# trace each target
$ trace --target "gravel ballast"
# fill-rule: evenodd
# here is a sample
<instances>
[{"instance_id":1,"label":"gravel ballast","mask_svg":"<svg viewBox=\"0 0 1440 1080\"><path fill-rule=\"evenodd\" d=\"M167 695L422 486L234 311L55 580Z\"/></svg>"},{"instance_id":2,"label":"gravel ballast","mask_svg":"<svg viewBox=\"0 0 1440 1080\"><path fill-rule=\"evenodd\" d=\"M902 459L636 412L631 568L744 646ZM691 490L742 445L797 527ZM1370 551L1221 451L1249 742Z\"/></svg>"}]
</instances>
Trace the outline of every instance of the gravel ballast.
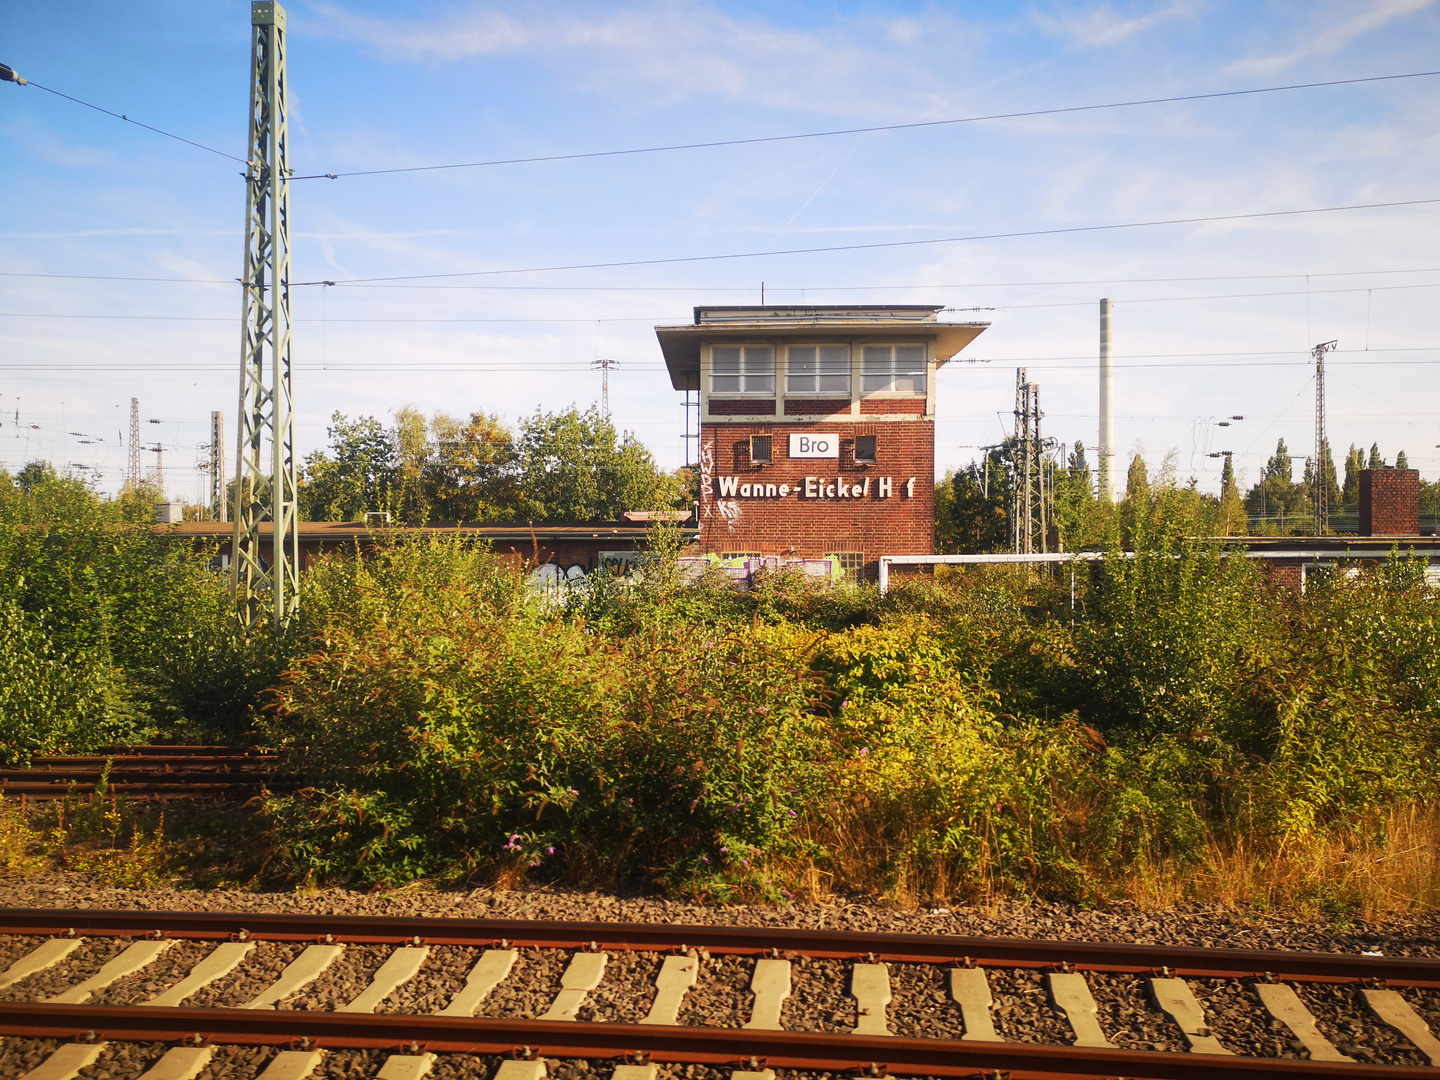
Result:
<instances>
[{"instance_id":1,"label":"gravel ballast","mask_svg":"<svg viewBox=\"0 0 1440 1080\"><path fill-rule=\"evenodd\" d=\"M34 973L0 992L0 1001L41 1001L61 993L93 976L103 965L123 951L131 944L130 940L121 938L87 938L62 961L49 968Z\"/></svg>"},{"instance_id":2,"label":"gravel ballast","mask_svg":"<svg viewBox=\"0 0 1440 1080\"><path fill-rule=\"evenodd\" d=\"M1239 915L1189 906L1158 913L1119 905L1100 911L1043 903L910 911L858 903L709 907L656 898L582 892L439 891L419 886L370 895L330 889L308 893L165 889L129 890L98 886L77 874L49 873L0 881L0 904L12 907L222 911L708 924L1030 938L1231 948L1297 949L1351 954L1374 950L1389 956L1440 957L1440 921L1431 916L1337 929L1280 915ZM1298 984L1296 990L1315 1015L1320 1029L1341 1051L1369 1064L1425 1065L1424 1055L1367 1011L1354 987ZM1307 1056L1287 1028L1269 1018L1248 981L1190 979L1190 984L1221 1044L1239 1054L1294 1058ZM1145 977L1086 972L1102 1029L1118 1048L1185 1052L1187 1045L1178 1027L1153 1003ZM789 1031L848 1032L859 1021L848 960L795 958L781 1025ZM960 1009L949 997L949 965L891 964L888 1021L894 1035L958 1039L964 1032ZM996 1030L1009 1041L1065 1045L1074 1039L1068 1025L1051 1001L1042 971L988 968ZM700 955L698 983L683 997L679 1023L738 1028L751 1017L754 957ZM577 1012L581 1022L634 1023L647 1015L663 953L610 950L604 979ZM537 1018L552 1006L572 951L522 948L512 973L479 1005L479 1016ZM435 945L414 979L394 990L377 1011L433 1013L450 1004L484 949ZM350 946L316 981L280 1005L288 1009L331 1009L355 999L393 951L393 946ZM306 945L261 941L236 970L185 1001L195 1007L241 1006L265 990ZM127 939L86 938L68 960L0 992L0 1000L36 1002L86 979L131 943ZM94 995L96 1004L137 1004L173 985L217 944L181 940L147 968ZM264 1070L269 1051L221 1048L201 1080L249 1080ZM377 1074L386 1054L347 1051L329 1055L317 1075L355 1080ZM109 1054L80 1080L128 1080L151 1062L142 1049L119 1056ZM450 1054L439 1059L431 1076L489 1080L497 1060ZM37 1040L6 1040L0 1047L0 1075L23 1075L20 1065L44 1050ZM609 1080L610 1063L553 1062L552 1080ZM1440 1031L1440 992L1400 990L1432 1030ZM45 939L0 936L0 971ZM724 1080L729 1071L671 1065L659 1071L666 1080ZM779 1080L808 1080L808 1074L782 1072Z\"/></svg>"}]
</instances>

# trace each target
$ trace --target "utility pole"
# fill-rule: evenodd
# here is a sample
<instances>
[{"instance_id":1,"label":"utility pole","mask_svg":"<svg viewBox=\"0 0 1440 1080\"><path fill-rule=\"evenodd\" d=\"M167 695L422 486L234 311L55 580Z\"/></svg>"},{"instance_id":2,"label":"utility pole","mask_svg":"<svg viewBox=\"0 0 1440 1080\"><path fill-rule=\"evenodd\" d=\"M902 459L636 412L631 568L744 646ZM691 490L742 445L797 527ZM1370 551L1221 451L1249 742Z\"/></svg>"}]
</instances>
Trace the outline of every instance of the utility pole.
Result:
<instances>
[{"instance_id":1,"label":"utility pole","mask_svg":"<svg viewBox=\"0 0 1440 1080\"><path fill-rule=\"evenodd\" d=\"M242 624L248 627L262 622L268 607L275 628L282 628L298 610L299 562L291 355L288 130L286 76L286 15L282 6L269 0L252 2L250 110L243 288L243 323L233 545L232 582ZM263 443L270 437L270 469L262 467Z\"/></svg>"},{"instance_id":2,"label":"utility pole","mask_svg":"<svg viewBox=\"0 0 1440 1080\"><path fill-rule=\"evenodd\" d=\"M141 461L139 404L137 397L132 397L130 404L130 427L127 483L132 491L138 490L142 482Z\"/></svg>"},{"instance_id":3,"label":"utility pole","mask_svg":"<svg viewBox=\"0 0 1440 1080\"><path fill-rule=\"evenodd\" d=\"M1333 340L1315 346L1312 350L1316 366L1315 451L1311 473L1313 482L1312 497L1316 536L1323 536L1328 532L1328 471L1325 467L1326 457L1326 435L1324 369L1324 356L1337 346L1338 342Z\"/></svg>"},{"instance_id":4,"label":"utility pole","mask_svg":"<svg viewBox=\"0 0 1440 1080\"><path fill-rule=\"evenodd\" d=\"M607 358L601 358L593 361L591 366L598 368L602 371L602 414L607 420L610 416L610 411L608 389L608 378L609 370L613 367L618 366L618 361Z\"/></svg>"},{"instance_id":5,"label":"utility pole","mask_svg":"<svg viewBox=\"0 0 1440 1080\"><path fill-rule=\"evenodd\" d=\"M209 471L211 512L215 520L223 522L228 520L225 484L224 445L224 426L223 411L211 411L211 436L208 466Z\"/></svg>"},{"instance_id":6,"label":"utility pole","mask_svg":"<svg viewBox=\"0 0 1440 1080\"><path fill-rule=\"evenodd\" d=\"M166 497L163 460L163 446L158 440L153 450L156 456L155 480L161 501L168 501Z\"/></svg>"}]
</instances>

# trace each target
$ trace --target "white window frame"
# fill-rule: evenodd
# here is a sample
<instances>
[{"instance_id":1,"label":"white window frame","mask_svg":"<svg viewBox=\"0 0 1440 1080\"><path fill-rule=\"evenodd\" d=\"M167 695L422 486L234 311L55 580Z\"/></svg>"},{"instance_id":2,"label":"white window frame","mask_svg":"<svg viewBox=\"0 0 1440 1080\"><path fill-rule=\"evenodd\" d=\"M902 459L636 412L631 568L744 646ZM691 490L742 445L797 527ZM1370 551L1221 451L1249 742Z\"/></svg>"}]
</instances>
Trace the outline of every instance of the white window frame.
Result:
<instances>
[{"instance_id":1,"label":"white window frame","mask_svg":"<svg viewBox=\"0 0 1440 1080\"><path fill-rule=\"evenodd\" d=\"M737 399L775 399L777 386L776 357L778 350L775 344L747 342L731 344L719 344L710 346L710 362L708 376L710 397ZM738 350L739 371L716 373L716 354L723 350ZM768 372L746 370L751 352L769 351L770 361ZM716 378L739 378L739 390L716 390ZM769 379L769 389L751 388L746 383L752 379L761 381Z\"/></svg>"},{"instance_id":2,"label":"white window frame","mask_svg":"<svg viewBox=\"0 0 1440 1080\"><path fill-rule=\"evenodd\" d=\"M821 398L851 398L853 379L853 356L852 347L849 343L833 342L790 343L785 346L785 392L787 396ZM792 374L791 353L798 349L815 350L816 371L806 374ZM824 370L821 350L843 351L843 368L828 372ZM844 386L839 389L818 389L821 378L843 376ZM797 389L791 384L791 379L807 379L815 382L817 389Z\"/></svg>"},{"instance_id":3,"label":"white window frame","mask_svg":"<svg viewBox=\"0 0 1440 1080\"><path fill-rule=\"evenodd\" d=\"M860 348L860 388L862 397L922 398L927 396L930 362L928 345L923 342L908 341L891 343L866 342ZM896 358L896 349L913 348L921 350L921 362L918 370L899 373ZM867 371L867 353L873 349L889 349L889 368L887 373L872 373ZM887 389L868 389L868 380L886 375L889 379ZM915 379L919 389L894 389L896 379Z\"/></svg>"}]
</instances>

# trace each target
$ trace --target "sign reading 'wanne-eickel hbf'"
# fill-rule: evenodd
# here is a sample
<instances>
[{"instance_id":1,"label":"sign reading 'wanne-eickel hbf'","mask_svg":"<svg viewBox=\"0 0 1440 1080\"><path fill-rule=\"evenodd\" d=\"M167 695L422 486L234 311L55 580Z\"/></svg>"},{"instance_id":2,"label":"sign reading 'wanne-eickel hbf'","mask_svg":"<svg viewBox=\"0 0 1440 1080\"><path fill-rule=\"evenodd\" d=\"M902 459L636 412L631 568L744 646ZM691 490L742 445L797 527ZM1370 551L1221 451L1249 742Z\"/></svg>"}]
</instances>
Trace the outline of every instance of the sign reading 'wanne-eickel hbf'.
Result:
<instances>
[{"instance_id":1,"label":"sign reading 'wanne-eickel hbf'","mask_svg":"<svg viewBox=\"0 0 1440 1080\"><path fill-rule=\"evenodd\" d=\"M843 478L831 479L823 477L809 476L787 483L742 482L739 476L720 476L715 479L716 493L721 499L748 498L785 498L794 497L804 499L869 498L885 500L891 497L897 486L891 476L875 477L873 487L871 476L853 482ZM898 484L900 496L907 499L913 497L916 477L912 476Z\"/></svg>"}]
</instances>

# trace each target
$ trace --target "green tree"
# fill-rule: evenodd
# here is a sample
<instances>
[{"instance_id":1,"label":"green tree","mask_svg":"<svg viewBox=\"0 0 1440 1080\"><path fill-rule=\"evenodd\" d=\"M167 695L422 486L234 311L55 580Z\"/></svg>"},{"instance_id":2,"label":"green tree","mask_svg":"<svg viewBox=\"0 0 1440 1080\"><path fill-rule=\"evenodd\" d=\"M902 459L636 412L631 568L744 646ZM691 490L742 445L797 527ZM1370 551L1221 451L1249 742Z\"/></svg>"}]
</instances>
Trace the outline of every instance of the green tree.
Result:
<instances>
[{"instance_id":1,"label":"green tree","mask_svg":"<svg viewBox=\"0 0 1440 1080\"><path fill-rule=\"evenodd\" d=\"M1129 499L1133 496L1142 497L1148 497L1150 487L1147 466L1141 455L1137 452L1132 458L1127 473L1125 498Z\"/></svg>"},{"instance_id":2,"label":"green tree","mask_svg":"<svg viewBox=\"0 0 1440 1080\"><path fill-rule=\"evenodd\" d=\"M1378 443L1372 443L1370 450L1366 468L1372 470L1380 470L1385 468L1385 462L1379 451Z\"/></svg>"},{"instance_id":3,"label":"green tree","mask_svg":"<svg viewBox=\"0 0 1440 1080\"><path fill-rule=\"evenodd\" d=\"M1073 445L1064 468L1056 472L1054 486L1054 514L1058 544L1065 550L1080 550L1095 546L1101 542L1100 510L1096 497L1093 474L1087 460L1083 443L1077 440Z\"/></svg>"},{"instance_id":4,"label":"green tree","mask_svg":"<svg viewBox=\"0 0 1440 1080\"><path fill-rule=\"evenodd\" d=\"M1324 482L1326 494L1326 503L1332 513L1339 510L1343 504L1342 493L1337 478L1337 472L1331 449L1327 439L1322 445L1320 474ZM1312 493L1311 498L1313 504L1314 498Z\"/></svg>"},{"instance_id":5,"label":"green tree","mask_svg":"<svg viewBox=\"0 0 1440 1080\"><path fill-rule=\"evenodd\" d=\"M1405 470L1409 469L1408 457L1403 449L1396 455L1395 468L1398 470Z\"/></svg>"},{"instance_id":6,"label":"green tree","mask_svg":"<svg viewBox=\"0 0 1440 1080\"><path fill-rule=\"evenodd\" d=\"M395 411L395 425L393 429L396 463L392 494L394 512L399 520L409 525L422 525L429 520L432 507L425 481L425 473L431 451L426 419L414 406L405 406Z\"/></svg>"},{"instance_id":7,"label":"green tree","mask_svg":"<svg viewBox=\"0 0 1440 1080\"><path fill-rule=\"evenodd\" d=\"M1247 531L1247 521L1233 466L1233 460L1231 454L1225 454L1221 477L1221 493L1217 508L1215 533L1222 536L1232 536L1245 535Z\"/></svg>"},{"instance_id":8,"label":"green tree","mask_svg":"<svg viewBox=\"0 0 1440 1080\"><path fill-rule=\"evenodd\" d=\"M1311 511L1307 484L1295 482L1293 475L1293 461L1283 438L1279 438L1274 454L1268 460L1260 481L1247 494L1245 502L1247 511L1252 515L1260 517L1262 529L1269 530L1289 529L1292 523L1298 526L1305 525Z\"/></svg>"},{"instance_id":9,"label":"green tree","mask_svg":"<svg viewBox=\"0 0 1440 1080\"><path fill-rule=\"evenodd\" d=\"M1009 546L1006 508L1010 481L1002 454L996 450L990 450L984 463L973 462L947 478L947 491L942 499L937 491L937 544L944 553L986 553L1006 551Z\"/></svg>"},{"instance_id":10,"label":"green tree","mask_svg":"<svg viewBox=\"0 0 1440 1080\"><path fill-rule=\"evenodd\" d=\"M352 422L338 411L332 415L329 429L330 452L316 451L306 457L299 493L301 517L305 520L353 521L361 519L367 511L394 511L399 463L398 439L393 431L387 431L375 417L362 417Z\"/></svg>"},{"instance_id":11,"label":"green tree","mask_svg":"<svg viewBox=\"0 0 1440 1080\"><path fill-rule=\"evenodd\" d=\"M1344 466L1344 481L1342 493L1343 508L1348 512L1356 512L1359 504L1359 473L1366 468L1363 451L1352 443L1348 450Z\"/></svg>"},{"instance_id":12,"label":"green tree","mask_svg":"<svg viewBox=\"0 0 1440 1080\"><path fill-rule=\"evenodd\" d=\"M646 447L629 436L619 439L611 421L592 406L583 413L573 408L551 415L538 410L521 424L518 442L517 467L521 513L525 520L540 522L615 520L626 510L655 510L675 508L684 496L680 480L659 470Z\"/></svg>"},{"instance_id":13,"label":"green tree","mask_svg":"<svg viewBox=\"0 0 1440 1080\"><path fill-rule=\"evenodd\" d=\"M433 450L426 467L425 490L436 515L441 519L457 521L513 521L519 516L518 468L514 435L497 417L476 411L464 422L438 412L431 420Z\"/></svg>"}]
</instances>

